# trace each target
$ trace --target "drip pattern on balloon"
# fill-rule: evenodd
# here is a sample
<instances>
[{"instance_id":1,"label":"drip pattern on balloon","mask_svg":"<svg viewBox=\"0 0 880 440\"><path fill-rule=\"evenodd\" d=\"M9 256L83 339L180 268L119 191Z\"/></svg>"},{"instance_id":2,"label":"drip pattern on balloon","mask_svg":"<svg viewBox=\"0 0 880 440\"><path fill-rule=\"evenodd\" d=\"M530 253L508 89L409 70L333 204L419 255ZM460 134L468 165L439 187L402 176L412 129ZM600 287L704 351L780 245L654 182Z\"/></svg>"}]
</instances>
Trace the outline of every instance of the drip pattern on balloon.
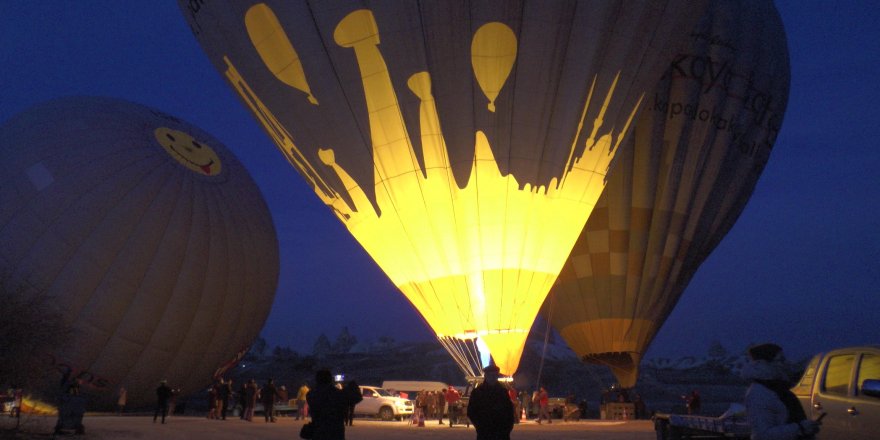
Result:
<instances>
[{"instance_id":1,"label":"drip pattern on balloon","mask_svg":"<svg viewBox=\"0 0 880 440\"><path fill-rule=\"evenodd\" d=\"M339 47L351 49L359 68L368 115L373 157L375 206L360 183L338 164L333 147L318 150L322 164L311 164L273 112L261 101L230 58L224 55L225 75L286 157L418 310L440 338L483 339L503 373L515 372L531 324L603 189L608 168L642 101L639 97L623 127L603 128L603 118L616 89L619 72L607 90L596 90L597 78L593 77L565 165L546 187L520 183L513 174L502 175L485 132L474 132L474 159L466 186L459 187L454 178L432 91L430 72L422 71L409 76L407 87L420 100L420 138L425 166L419 164L380 45L380 31L371 11L363 9L348 14L335 28L334 41ZM303 92L311 105L319 106L320 97L313 94L298 53L269 6L259 4L249 8L244 21L255 50L278 81ZM486 111L492 111L517 59L517 39L513 31L501 22L490 22L480 27L473 35L471 50L473 73L487 100ZM600 106L581 156L574 157L588 111ZM346 200L324 180L314 166L330 167L346 188Z\"/></svg>"}]
</instances>

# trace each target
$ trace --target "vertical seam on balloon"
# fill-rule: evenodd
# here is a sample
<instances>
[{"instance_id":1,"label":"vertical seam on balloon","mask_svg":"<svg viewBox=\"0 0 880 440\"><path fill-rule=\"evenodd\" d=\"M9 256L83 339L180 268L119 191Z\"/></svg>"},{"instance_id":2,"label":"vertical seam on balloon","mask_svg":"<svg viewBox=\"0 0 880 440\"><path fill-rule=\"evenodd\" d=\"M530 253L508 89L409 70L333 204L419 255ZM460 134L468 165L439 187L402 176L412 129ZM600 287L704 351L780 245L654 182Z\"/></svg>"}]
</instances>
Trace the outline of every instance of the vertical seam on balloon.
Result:
<instances>
[{"instance_id":1,"label":"vertical seam on balloon","mask_svg":"<svg viewBox=\"0 0 880 440\"><path fill-rule=\"evenodd\" d=\"M162 322L162 318L164 315L164 312L159 314L155 324L146 343L142 344L136 344L142 346L139 354L135 358L129 359L130 362L126 372L122 379L118 380L120 384L129 378L133 369L140 365L144 365L141 361L146 353L146 349L150 347L156 332ZM124 323L126 317L128 317L130 313L136 312L136 310L132 308L134 301L132 301L123 315L122 318L114 331L114 334L118 332L120 328ZM139 283L138 287L136 288L133 300L142 294L147 295L151 293L141 293L143 284ZM178 198L175 202L175 206L172 210L168 218L172 217L180 205L179 203L182 198ZM191 177L181 184L180 179L177 179L178 187L184 186L188 183L193 187ZM157 245L157 251L161 246L165 236L164 231L162 237ZM173 178L175 173L169 173L169 182L174 183ZM167 301L170 302L174 291L172 287L172 291ZM165 224L164 229L167 230L169 221ZM186 260L186 251L182 258ZM135 342L128 339L125 339L130 342ZM147 273L150 270L148 266ZM179 279L180 273L177 274ZM190 231L192 226L190 225Z\"/></svg>"},{"instance_id":2,"label":"vertical seam on balloon","mask_svg":"<svg viewBox=\"0 0 880 440\"><path fill-rule=\"evenodd\" d=\"M241 253L242 244L234 240L236 227L234 220L224 210L220 210L218 220L223 228L226 247L227 251L225 276L226 296L224 300L224 310L230 310L227 306L230 302L236 303L234 319L234 324L225 321L216 327L207 351L211 352L211 348L218 345L222 346L227 343L223 340L224 335L233 335L241 332L242 321L245 319L242 305L248 293L235 291L241 287L239 280L241 274L239 265L233 265L229 255ZM212 199L215 204L222 206L218 200L223 195L214 193Z\"/></svg>"},{"instance_id":3,"label":"vertical seam on balloon","mask_svg":"<svg viewBox=\"0 0 880 440\"><path fill-rule=\"evenodd\" d=\"M108 342L112 339L129 316L132 311L132 303L139 297L144 294L142 292L143 281L153 266L152 260L146 267L138 283L134 288L134 292L130 302L127 307L125 312L120 316L113 331L109 332ZM174 183L175 174L183 171L181 170L168 170L165 174L164 182L160 185L154 196L144 210L145 213L151 211L153 207L162 196L166 188ZM102 276L100 281L89 299L90 303L95 297L95 293L105 281L112 268L117 264L116 258L114 261L107 269ZM137 241L133 235L142 225L146 216L142 216L136 224L131 228L132 234L125 239L125 244L131 243L133 239ZM89 366L91 368L109 347L106 343L101 349L98 354ZM154 258L161 246L161 238L160 242L156 244L152 254ZM144 349L151 344L152 338L152 333L144 345ZM174 209L172 209L168 217L173 216ZM133 362L132 364L136 366L140 362ZM153 329L154 333L158 324ZM178 203L175 201L175 209ZM158 166L157 170L162 170ZM128 246L123 246L124 250ZM118 258L120 253L116 253ZM141 357L144 354L142 350ZM167 221L167 217L163 219Z\"/></svg>"},{"instance_id":4,"label":"vertical seam on balloon","mask_svg":"<svg viewBox=\"0 0 880 440\"><path fill-rule=\"evenodd\" d=\"M167 377L167 373L179 360L180 354L187 345L192 327L196 322L196 318L201 310L206 296L206 283L208 271L206 264L201 283L198 284L200 292L198 303L195 312L190 318L186 331L180 332L181 340L177 348L174 352L161 377ZM196 207L194 203L190 205L190 231L194 230L196 215ZM205 234L199 237L194 237L190 232L186 249L187 255L191 254L191 244L194 238L202 239L209 234ZM183 384L188 384L192 375L196 373L196 369L192 368L187 370L188 374L182 381ZM206 193L206 189L200 186L193 185L193 193L199 192ZM224 161L227 165L227 176L232 176L232 167L229 161ZM206 240L205 248L210 249L211 239ZM193 197L194 200L198 200L204 203L205 197ZM202 353L201 358L205 358L208 353Z\"/></svg>"},{"instance_id":5,"label":"vertical seam on balloon","mask_svg":"<svg viewBox=\"0 0 880 440\"><path fill-rule=\"evenodd\" d=\"M419 166L419 169L412 171L427 180L429 172L427 160L424 156L425 146L420 142L423 154L424 172L418 159L418 155L412 145L412 137L407 134L407 137L413 162ZM434 285L433 280L428 283L431 287L431 292L437 305L441 312L447 312L443 315L449 314L445 306L446 302L438 295L439 291ZM424 212L427 214L429 219L434 217L430 214L432 210L426 197L424 197L423 179L416 179L420 192L423 196L421 201L424 208ZM421 25L423 40L423 56L425 63L426 70L430 73L430 67L428 63L428 45L424 33L424 26ZM434 226L437 222L429 220L429 226L432 228L428 231L430 235L429 239L438 244L443 240L436 235ZM399 114L401 127L406 127L406 122L403 118L403 109L401 106ZM422 271L426 274L430 273L426 263L419 258L422 267ZM421 2L417 2L417 8L419 12L418 16L419 24L422 24L421 6ZM448 259L442 258L442 264L448 265ZM417 247L415 245L416 241L412 240L413 245L412 248L415 251ZM454 204L452 204L453 208L453 220L455 217ZM407 231L406 224L400 223L404 226L403 230ZM418 257L421 253L414 252L414 256ZM421 107L422 103L420 103L420 125L421 123ZM434 247L437 249L443 249L442 245ZM433 86L430 92L433 100ZM394 200L392 197L389 201L394 204ZM461 310L456 303L456 309ZM457 298L453 295L452 299L455 300ZM429 322L429 327L434 328ZM461 249L456 249L459 253ZM419 128L423 131L424 127ZM386 184L383 180L383 186ZM391 72L388 70L389 76ZM451 165L447 162L447 166ZM454 177L452 182L454 185ZM442 255L442 252L437 253ZM407 236L411 235L407 233ZM413 237L416 239L419 237ZM461 316L459 312L459 318Z\"/></svg>"},{"instance_id":6,"label":"vertical seam on balloon","mask_svg":"<svg viewBox=\"0 0 880 440\"><path fill-rule=\"evenodd\" d=\"M84 240L81 241L72 254L79 252L82 248L83 244L90 239L93 235L97 226L98 226L106 220L110 211L106 211L101 218L94 223L94 226ZM90 293L88 297L83 302L83 307L89 303L93 298L96 290L103 282L109 270L115 263L111 263L108 267L104 268L103 274L94 289ZM139 184L144 181L141 180L127 191L125 195L120 196L118 200L123 200L139 187ZM152 169L144 174L145 177L151 175L155 172L163 171L160 163ZM123 246L115 252L117 258L124 247L124 244L128 242L130 238L130 236L124 240ZM82 310L76 312L76 319L72 320L74 322L79 321L79 319L82 314ZM77 199L77 201L81 200L86 193L82 193ZM56 278L52 282L50 286L54 285ZM91 188L94 189L100 185L96 185ZM63 266L66 268L69 261ZM107 180L103 180L100 182L104 182ZM76 203L75 201L70 204Z\"/></svg>"},{"instance_id":7,"label":"vertical seam on balloon","mask_svg":"<svg viewBox=\"0 0 880 440\"><path fill-rule=\"evenodd\" d=\"M459 302L461 295L452 295L452 300L449 305L454 308L458 315L459 322L458 326L463 329L465 326L462 317L471 315L473 309L470 303L470 294L462 296L469 302L463 307ZM425 29L422 19L423 10L421 0L418 0L419 18L422 30L423 43L426 67L427 71L431 73L431 61L428 40L425 34ZM452 161L451 157L447 154L447 173L451 177L450 184L456 187L458 186L453 172ZM455 203L450 203L452 217L451 221L457 230L460 225ZM458 239L456 239L454 245L456 256L461 257L463 251ZM443 303L436 290L434 295L440 305ZM431 91L431 96L434 97L435 107L436 105L436 100L432 84ZM451 202L455 202L451 190L448 195ZM445 258L444 263L451 266L450 262ZM438 123L442 124L442 119L438 118ZM469 290L469 285L465 282L465 287ZM427 173L427 163L425 172ZM424 144L422 147L424 153Z\"/></svg>"}]
</instances>

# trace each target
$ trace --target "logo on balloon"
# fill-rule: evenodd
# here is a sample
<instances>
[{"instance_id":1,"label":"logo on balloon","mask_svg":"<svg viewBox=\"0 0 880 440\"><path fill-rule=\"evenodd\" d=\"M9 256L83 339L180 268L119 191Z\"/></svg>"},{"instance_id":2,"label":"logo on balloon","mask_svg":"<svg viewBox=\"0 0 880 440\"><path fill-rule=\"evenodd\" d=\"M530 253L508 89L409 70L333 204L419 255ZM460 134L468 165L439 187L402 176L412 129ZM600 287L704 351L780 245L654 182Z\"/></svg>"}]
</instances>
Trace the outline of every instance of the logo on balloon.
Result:
<instances>
[{"instance_id":1,"label":"logo on balloon","mask_svg":"<svg viewBox=\"0 0 880 440\"><path fill-rule=\"evenodd\" d=\"M219 174L221 170L221 161L215 152L207 145L196 140L189 134L178 130L174 130L166 127L160 127L155 130L154 134L158 142L165 150L170 155L187 168L193 171L207 176L211 176Z\"/></svg>"}]
</instances>

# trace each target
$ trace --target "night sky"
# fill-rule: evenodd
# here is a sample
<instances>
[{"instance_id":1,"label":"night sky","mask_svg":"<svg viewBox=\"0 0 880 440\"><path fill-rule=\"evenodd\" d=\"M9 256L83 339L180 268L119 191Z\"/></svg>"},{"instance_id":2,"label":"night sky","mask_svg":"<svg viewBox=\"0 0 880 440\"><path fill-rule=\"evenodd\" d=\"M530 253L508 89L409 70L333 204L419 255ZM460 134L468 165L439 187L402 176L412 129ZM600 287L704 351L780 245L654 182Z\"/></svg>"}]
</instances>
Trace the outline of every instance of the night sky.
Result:
<instances>
[{"instance_id":1,"label":"night sky","mask_svg":"<svg viewBox=\"0 0 880 440\"><path fill-rule=\"evenodd\" d=\"M699 270L647 354L647 358L705 354L711 342L719 341L732 352L739 352L752 342L777 341L792 358L843 345L880 343L880 196L880 145L875 134L880 126L877 108L880 97L880 12L874 1L825 2L792 0L777 2L788 36L792 73L791 94L782 129L767 166L748 205L735 226ZM12 1L0 5L0 122L42 101L70 95L94 95L120 98L150 106L190 122L212 134L237 154L263 191L275 221L281 249L281 273L275 303L262 333L271 345L288 345L299 352L308 352L321 332L334 339L344 325L362 341L389 335L399 341L430 340L433 334L415 311L283 157L208 60L187 27L176 2Z\"/></svg>"}]
</instances>

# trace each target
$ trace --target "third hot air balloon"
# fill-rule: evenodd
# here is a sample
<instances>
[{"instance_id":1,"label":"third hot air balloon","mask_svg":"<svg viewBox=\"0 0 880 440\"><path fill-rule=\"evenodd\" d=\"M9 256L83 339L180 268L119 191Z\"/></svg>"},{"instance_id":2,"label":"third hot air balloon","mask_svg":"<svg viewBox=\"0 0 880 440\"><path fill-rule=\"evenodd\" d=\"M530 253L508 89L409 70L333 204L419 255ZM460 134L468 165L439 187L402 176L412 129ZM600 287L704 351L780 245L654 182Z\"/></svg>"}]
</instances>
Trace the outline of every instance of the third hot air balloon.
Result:
<instances>
[{"instance_id":1,"label":"third hot air balloon","mask_svg":"<svg viewBox=\"0 0 880 440\"><path fill-rule=\"evenodd\" d=\"M627 140L634 145L622 149L605 191L591 215L554 287L550 321L569 345L583 360L608 365L623 388L635 386L641 357L698 268L733 225L746 204L767 161L780 127L788 98L790 75L787 45L781 20L771 2L717 1L690 34L691 48L673 58L668 72L654 91L646 96L645 110L635 124L634 134Z\"/></svg>"}]
</instances>

